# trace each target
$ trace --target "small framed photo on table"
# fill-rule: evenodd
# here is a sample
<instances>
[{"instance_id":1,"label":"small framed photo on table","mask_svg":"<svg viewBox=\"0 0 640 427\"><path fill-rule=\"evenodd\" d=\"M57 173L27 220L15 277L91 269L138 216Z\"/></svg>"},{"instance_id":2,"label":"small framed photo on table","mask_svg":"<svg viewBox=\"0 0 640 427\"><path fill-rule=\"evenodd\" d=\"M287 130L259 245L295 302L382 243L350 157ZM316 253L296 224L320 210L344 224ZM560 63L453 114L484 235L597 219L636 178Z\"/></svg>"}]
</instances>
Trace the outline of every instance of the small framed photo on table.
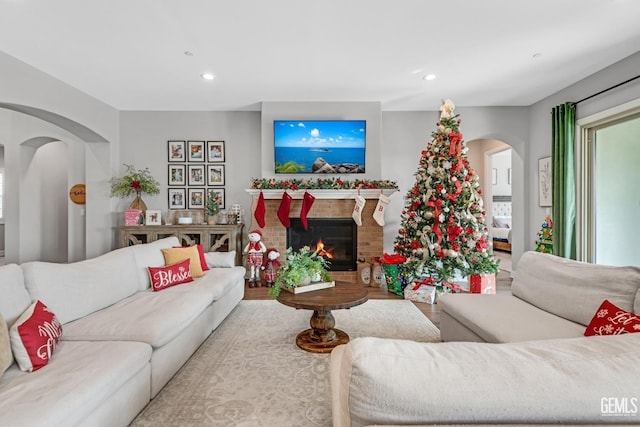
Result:
<instances>
[{"instance_id":1,"label":"small framed photo on table","mask_svg":"<svg viewBox=\"0 0 640 427\"><path fill-rule=\"evenodd\" d=\"M186 192L185 188L168 188L168 201L169 209L186 209Z\"/></svg>"},{"instance_id":2,"label":"small framed photo on table","mask_svg":"<svg viewBox=\"0 0 640 427\"><path fill-rule=\"evenodd\" d=\"M207 186L224 186L225 182L225 165L208 165L207 178Z\"/></svg>"},{"instance_id":3,"label":"small framed photo on table","mask_svg":"<svg viewBox=\"0 0 640 427\"><path fill-rule=\"evenodd\" d=\"M203 209L205 205L205 188L188 188L188 209Z\"/></svg>"},{"instance_id":4,"label":"small framed photo on table","mask_svg":"<svg viewBox=\"0 0 640 427\"><path fill-rule=\"evenodd\" d=\"M205 186L205 165L188 165L188 186Z\"/></svg>"},{"instance_id":5,"label":"small framed photo on table","mask_svg":"<svg viewBox=\"0 0 640 427\"><path fill-rule=\"evenodd\" d=\"M205 141L188 141L187 144L188 157L188 161L193 162L205 162Z\"/></svg>"},{"instance_id":6,"label":"small framed photo on table","mask_svg":"<svg viewBox=\"0 0 640 427\"><path fill-rule=\"evenodd\" d=\"M225 162L225 152L224 141L207 141L207 158L208 162Z\"/></svg>"},{"instance_id":7,"label":"small framed photo on table","mask_svg":"<svg viewBox=\"0 0 640 427\"><path fill-rule=\"evenodd\" d=\"M145 224L148 225L161 225L161 211L159 210L147 210L146 213Z\"/></svg>"},{"instance_id":8,"label":"small framed photo on table","mask_svg":"<svg viewBox=\"0 0 640 427\"><path fill-rule=\"evenodd\" d=\"M168 186L182 186L186 185L185 174L185 165L171 165L171 163L168 167Z\"/></svg>"},{"instance_id":9,"label":"small framed photo on table","mask_svg":"<svg viewBox=\"0 0 640 427\"><path fill-rule=\"evenodd\" d=\"M170 140L168 143L168 162L186 162L186 141Z\"/></svg>"},{"instance_id":10,"label":"small framed photo on table","mask_svg":"<svg viewBox=\"0 0 640 427\"><path fill-rule=\"evenodd\" d=\"M217 202L220 207L220 209L225 209L225 189L223 188L210 188L212 189L208 189L208 192L207 197L213 197Z\"/></svg>"}]
</instances>

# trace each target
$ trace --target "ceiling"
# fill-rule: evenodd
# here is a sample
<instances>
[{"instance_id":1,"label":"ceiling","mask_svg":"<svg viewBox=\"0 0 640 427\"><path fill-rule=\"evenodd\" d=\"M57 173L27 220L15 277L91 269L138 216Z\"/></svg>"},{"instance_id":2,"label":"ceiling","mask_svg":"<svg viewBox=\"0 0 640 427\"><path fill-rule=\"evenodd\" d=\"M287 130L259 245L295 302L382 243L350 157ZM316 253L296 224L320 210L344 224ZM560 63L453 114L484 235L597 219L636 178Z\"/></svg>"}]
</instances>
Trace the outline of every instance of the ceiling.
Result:
<instances>
[{"instance_id":1,"label":"ceiling","mask_svg":"<svg viewBox=\"0 0 640 427\"><path fill-rule=\"evenodd\" d=\"M640 0L535 0L526 2L509 0L226 0L0 0L0 50L120 110L189 110L242 111L259 110L263 101L380 101L383 111L438 110L442 98L450 98L459 106L527 106L638 51L640 44ZM206 71L215 74L214 81L205 81L199 76ZM425 74L436 74L436 80L424 81Z\"/></svg>"}]
</instances>

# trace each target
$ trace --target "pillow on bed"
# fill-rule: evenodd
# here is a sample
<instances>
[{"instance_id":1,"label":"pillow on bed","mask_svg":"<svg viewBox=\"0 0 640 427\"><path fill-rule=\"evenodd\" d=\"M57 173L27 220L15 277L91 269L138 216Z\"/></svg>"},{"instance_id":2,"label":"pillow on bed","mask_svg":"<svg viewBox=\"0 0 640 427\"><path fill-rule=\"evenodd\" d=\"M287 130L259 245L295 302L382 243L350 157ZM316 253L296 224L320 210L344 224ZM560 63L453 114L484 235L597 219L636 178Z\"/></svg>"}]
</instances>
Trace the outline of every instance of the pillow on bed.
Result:
<instances>
[{"instance_id":1,"label":"pillow on bed","mask_svg":"<svg viewBox=\"0 0 640 427\"><path fill-rule=\"evenodd\" d=\"M494 216L493 219L493 226L499 228L511 228L511 217L509 216Z\"/></svg>"}]
</instances>

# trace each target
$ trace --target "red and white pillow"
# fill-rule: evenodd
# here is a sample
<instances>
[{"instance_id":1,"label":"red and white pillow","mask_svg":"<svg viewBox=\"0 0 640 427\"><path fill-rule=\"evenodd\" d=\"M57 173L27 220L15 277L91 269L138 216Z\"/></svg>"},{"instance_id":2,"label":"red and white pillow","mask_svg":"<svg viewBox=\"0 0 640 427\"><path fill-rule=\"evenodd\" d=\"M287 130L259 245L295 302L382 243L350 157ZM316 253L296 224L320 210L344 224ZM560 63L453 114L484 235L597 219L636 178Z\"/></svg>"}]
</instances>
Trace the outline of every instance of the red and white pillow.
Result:
<instances>
[{"instance_id":1,"label":"red and white pillow","mask_svg":"<svg viewBox=\"0 0 640 427\"><path fill-rule=\"evenodd\" d=\"M48 363L56 349L60 338L62 334L62 326L54 313L49 310L47 306L38 300L29 307L16 321L10 330L10 339L14 357L22 371L33 372L43 367Z\"/></svg>"},{"instance_id":2,"label":"red and white pillow","mask_svg":"<svg viewBox=\"0 0 640 427\"><path fill-rule=\"evenodd\" d=\"M153 291L160 291L166 288L193 281L193 278L190 266L191 260L186 258L185 260L169 265L162 267L148 267L149 275L151 282Z\"/></svg>"},{"instance_id":3,"label":"red and white pillow","mask_svg":"<svg viewBox=\"0 0 640 427\"><path fill-rule=\"evenodd\" d=\"M599 307L587 328L584 334L585 336L604 335L614 335L628 333L640 332L640 316L622 309L616 306L606 299Z\"/></svg>"}]
</instances>

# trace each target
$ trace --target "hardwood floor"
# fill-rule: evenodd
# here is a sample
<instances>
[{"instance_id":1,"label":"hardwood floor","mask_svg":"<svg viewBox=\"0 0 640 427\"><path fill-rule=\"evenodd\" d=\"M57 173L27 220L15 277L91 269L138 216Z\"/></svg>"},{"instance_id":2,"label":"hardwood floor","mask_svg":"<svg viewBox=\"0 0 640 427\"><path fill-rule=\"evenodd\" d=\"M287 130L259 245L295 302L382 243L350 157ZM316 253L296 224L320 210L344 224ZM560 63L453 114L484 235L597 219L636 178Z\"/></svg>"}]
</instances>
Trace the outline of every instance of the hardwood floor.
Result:
<instances>
[{"instance_id":1,"label":"hardwood floor","mask_svg":"<svg viewBox=\"0 0 640 427\"><path fill-rule=\"evenodd\" d=\"M414 302L414 305L433 323L439 327L440 309L437 304L431 304ZM244 299L249 300L255 300L272 299L268 294L268 287L260 287L250 288L245 283L245 294ZM510 290L512 280L510 276L510 272L505 271L501 271L496 278L498 292L505 292ZM373 287L367 287L370 299L402 299L402 298L386 291L386 289ZM354 283L353 286L361 286Z\"/></svg>"}]
</instances>

